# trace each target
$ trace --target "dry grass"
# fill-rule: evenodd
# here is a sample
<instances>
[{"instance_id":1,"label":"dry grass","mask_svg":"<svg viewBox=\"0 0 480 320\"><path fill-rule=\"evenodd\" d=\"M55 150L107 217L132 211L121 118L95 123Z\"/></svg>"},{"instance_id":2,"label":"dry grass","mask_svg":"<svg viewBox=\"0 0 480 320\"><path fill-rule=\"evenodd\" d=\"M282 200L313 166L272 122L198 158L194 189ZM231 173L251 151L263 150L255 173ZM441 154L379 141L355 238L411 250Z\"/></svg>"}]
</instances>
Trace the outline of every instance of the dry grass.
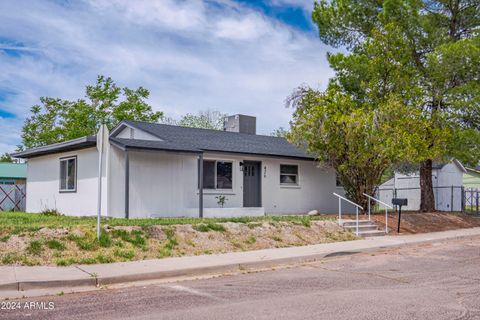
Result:
<instances>
[{"instance_id":1,"label":"dry grass","mask_svg":"<svg viewBox=\"0 0 480 320\"><path fill-rule=\"evenodd\" d=\"M0 222L9 221L0 225L0 264L9 265L54 265L65 266L75 264L87 264L162 258L174 256L209 254L304 245L357 239L354 235L341 229L331 218L296 216L226 219L141 219L137 220L111 219L103 226L100 239L96 238L94 219L35 215L20 213L0 213Z\"/></svg>"}]
</instances>

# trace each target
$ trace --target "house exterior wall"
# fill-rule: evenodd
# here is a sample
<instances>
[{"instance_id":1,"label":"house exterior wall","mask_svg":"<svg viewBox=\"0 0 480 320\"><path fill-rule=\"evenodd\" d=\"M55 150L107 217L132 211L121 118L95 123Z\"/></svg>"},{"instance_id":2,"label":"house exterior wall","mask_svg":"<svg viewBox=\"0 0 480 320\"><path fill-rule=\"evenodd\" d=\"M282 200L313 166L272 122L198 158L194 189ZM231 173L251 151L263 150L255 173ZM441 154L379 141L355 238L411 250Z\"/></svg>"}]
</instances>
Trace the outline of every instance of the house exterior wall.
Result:
<instances>
[{"instance_id":1,"label":"house exterior wall","mask_svg":"<svg viewBox=\"0 0 480 320\"><path fill-rule=\"evenodd\" d=\"M204 160L232 161L233 186L231 190L204 190L204 205L206 218L209 214L223 216L277 214L301 214L315 209L322 213L330 213L337 212L338 200L331 194L335 192L343 194L343 189L336 187L334 170L318 168L313 161L285 159L256 156L245 156L220 153L204 153ZM129 192L130 190L129 205L130 218L156 217L175 217L186 216L197 217L199 213L198 167L198 155L160 152L129 151L130 169ZM75 216L97 215L98 169L98 153L96 147L28 159L27 198L27 212L40 212L46 209L55 209L63 214ZM109 145L104 162L102 184L102 216L125 217L125 151ZM261 185L262 211L251 208L243 209L243 172L240 163L248 160L261 162ZM59 189L60 157L77 156L77 192L60 193ZM280 164L291 164L298 165L298 186L285 186L280 184ZM216 197L224 194L227 199L225 208L236 209L222 211ZM348 210L348 206L344 205L344 212Z\"/></svg>"},{"instance_id":2,"label":"house exterior wall","mask_svg":"<svg viewBox=\"0 0 480 320\"><path fill-rule=\"evenodd\" d=\"M116 137L120 138L131 139L148 140L158 141L162 140L144 131L129 127L126 127L117 134Z\"/></svg>"},{"instance_id":3,"label":"house exterior wall","mask_svg":"<svg viewBox=\"0 0 480 320\"><path fill-rule=\"evenodd\" d=\"M198 216L197 171L197 157L193 155L181 155L173 153L159 152L138 152L130 151L130 203L129 210L131 218L152 217L163 217Z\"/></svg>"},{"instance_id":4,"label":"house exterior wall","mask_svg":"<svg viewBox=\"0 0 480 320\"><path fill-rule=\"evenodd\" d=\"M47 209L55 209L63 214L77 216L97 215L98 167L98 153L96 148L89 148L75 151L54 154L29 159L27 167L27 187L26 212L41 212ZM76 192L59 192L60 158L68 157L77 156L77 188ZM107 190L106 179L106 173L107 161L104 161L103 189L105 194ZM104 198L103 211L105 215L108 210L106 196Z\"/></svg>"},{"instance_id":5,"label":"house exterior wall","mask_svg":"<svg viewBox=\"0 0 480 320\"><path fill-rule=\"evenodd\" d=\"M314 209L324 213L330 213L338 211L336 198L331 193L336 192L342 193L342 189L335 186L335 173L331 170L317 168L313 161L255 157L248 157L228 154L212 153L204 153L204 160L232 161L233 165L232 174L233 183L231 190L204 190L204 203L205 213L210 208L219 208L216 197L220 195L226 195L225 208L243 208L243 174L239 163L246 160L261 161L262 174L261 182L262 204L266 214L294 214L305 213ZM198 178L197 155L180 154L156 152L130 152L130 217L134 218L155 216L159 217L198 216ZM298 186L280 186L280 164L295 164L299 166L299 181ZM111 185L110 192L117 194ZM109 209L116 207L112 203Z\"/></svg>"}]
</instances>

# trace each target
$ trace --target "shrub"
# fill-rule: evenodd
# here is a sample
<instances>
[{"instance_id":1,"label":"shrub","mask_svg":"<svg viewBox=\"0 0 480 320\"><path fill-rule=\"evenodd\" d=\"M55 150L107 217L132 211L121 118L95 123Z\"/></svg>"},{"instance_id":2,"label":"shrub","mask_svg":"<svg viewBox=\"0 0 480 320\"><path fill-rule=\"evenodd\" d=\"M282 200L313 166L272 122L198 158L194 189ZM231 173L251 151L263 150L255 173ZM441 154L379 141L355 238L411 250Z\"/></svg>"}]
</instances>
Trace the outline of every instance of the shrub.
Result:
<instances>
[{"instance_id":1,"label":"shrub","mask_svg":"<svg viewBox=\"0 0 480 320\"><path fill-rule=\"evenodd\" d=\"M58 266L68 266L77 263L76 259L74 258L68 258L66 259L60 259L56 260L57 267Z\"/></svg>"},{"instance_id":2,"label":"shrub","mask_svg":"<svg viewBox=\"0 0 480 320\"><path fill-rule=\"evenodd\" d=\"M256 242L256 238L253 236L251 236L245 240L245 243L248 244L254 244Z\"/></svg>"},{"instance_id":3,"label":"shrub","mask_svg":"<svg viewBox=\"0 0 480 320\"><path fill-rule=\"evenodd\" d=\"M65 245L61 242L55 239L51 239L46 242L47 247L51 249L62 251L65 249Z\"/></svg>"},{"instance_id":4,"label":"shrub","mask_svg":"<svg viewBox=\"0 0 480 320\"><path fill-rule=\"evenodd\" d=\"M224 232L225 231L225 227L221 224L209 222L207 225L209 229L213 230L214 231Z\"/></svg>"},{"instance_id":5,"label":"shrub","mask_svg":"<svg viewBox=\"0 0 480 320\"><path fill-rule=\"evenodd\" d=\"M112 245L112 241L109 235L105 232L101 232L100 234L99 241L99 245L102 247L110 247Z\"/></svg>"},{"instance_id":6,"label":"shrub","mask_svg":"<svg viewBox=\"0 0 480 320\"><path fill-rule=\"evenodd\" d=\"M32 240L27 248L27 252L34 255L40 255L43 250L41 241L36 240Z\"/></svg>"},{"instance_id":7,"label":"shrub","mask_svg":"<svg viewBox=\"0 0 480 320\"><path fill-rule=\"evenodd\" d=\"M133 250L123 250L115 249L114 254L117 257L123 258L128 260L132 260L135 256L135 254Z\"/></svg>"},{"instance_id":8,"label":"shrub","mask_svg":"<svg viewBox=\"0 0 480 320\"><path fill-rule=\"evenodd\" d=\"M62 216L62 214L58 211L55 209L46 209L42 211L41 214L45 216Z\"/></svg>"},{"instance_id":9,"label":"shrub","mask_svg":"<svg viewBox=\"0 0 480 320\"><path fill-rule=\"evenodd\" d=\"M275 240L273 241L281 242L282 240L282 238L278 236L272 236L271 239Z\"/></svg>"},{"instance_id":10,"label":"shrub","mask_svg":"<svg viewBox=\"0 0 480 320\"><path fill-rule=\"evenodd\" d=\"M210 230L208 226L207 225L202 223L203 224L198 224L193 226L193 230L194 229L200 232L208 232Z\"/></svg>"},{"instance_id":11,"label":"shrub","mask_svg":"<svg viewBox=\"0 0 480 320\"><path fill-rule=\"evenodd\" d=\"M99 263L111 263L115 261L111 258L111 257L103 255L104 254L97 254L95 258Z\"/></svg>"},{"instance_id":12,"label":"shrub","mask_svg":"<svg viewBox=\"0 0 480 320\"><path fill-rule=\"evenodd\" d=\"M209 222L206 224L202 223L193 226L194 229L200 232L207 232L211 230L220 232L224 232L225 231L225 227L222 225L217 223Z\"/></svg>"}]
</instances>

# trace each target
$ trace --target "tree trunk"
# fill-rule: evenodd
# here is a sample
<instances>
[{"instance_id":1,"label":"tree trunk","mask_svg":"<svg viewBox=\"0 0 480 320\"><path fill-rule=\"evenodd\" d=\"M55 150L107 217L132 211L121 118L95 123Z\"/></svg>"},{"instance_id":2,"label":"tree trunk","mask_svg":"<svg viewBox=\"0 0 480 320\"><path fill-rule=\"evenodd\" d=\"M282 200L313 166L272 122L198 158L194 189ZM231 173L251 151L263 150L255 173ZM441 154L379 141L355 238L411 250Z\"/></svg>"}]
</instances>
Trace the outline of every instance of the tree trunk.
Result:
<instances>
[{"instance_id":1,"label":"tree trunk","mask_svg":"<svg viewBox=\"0 0 480 320\"><path fill-rule=\"evenodd\" d=\"M420 163L420 194L421 192L420 211L422 212L435 212L435 202L433 189L432 174L432 161L433 160L429 159L424 161Z\"/></svg>"}]
</instances>

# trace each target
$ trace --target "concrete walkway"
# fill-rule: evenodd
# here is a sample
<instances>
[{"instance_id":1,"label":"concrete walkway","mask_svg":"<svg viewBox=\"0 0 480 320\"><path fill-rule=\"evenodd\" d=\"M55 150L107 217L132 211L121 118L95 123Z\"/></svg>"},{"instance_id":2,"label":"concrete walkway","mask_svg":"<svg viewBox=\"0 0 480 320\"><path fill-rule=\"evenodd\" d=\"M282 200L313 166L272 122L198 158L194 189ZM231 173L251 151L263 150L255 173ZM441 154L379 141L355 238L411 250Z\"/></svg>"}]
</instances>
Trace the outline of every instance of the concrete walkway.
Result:
<instances>
[{"instance_id":1,"label":"concrete walkway","mask_svg":"<svg viewBox=\"0 0 480 320\"><path fill-rule=\"evenodd\" d=\"M330 256L346 253L353 253L373 251L383 248L469 237L480 236L480 228L472 228L413 235L377 237L360 240L296 247L283 248L221 254L159 259L107 264L58 267L36 266L32 267L20 266L0 266L0 298L16 292L17 297L20 292L42 289L52 290L58 288L87 287L94 288L102 285L159 279L199 276L214 274L234 273L248 269L260 269L280 265L315 261Z\"/></svg>"}]
</instances>

